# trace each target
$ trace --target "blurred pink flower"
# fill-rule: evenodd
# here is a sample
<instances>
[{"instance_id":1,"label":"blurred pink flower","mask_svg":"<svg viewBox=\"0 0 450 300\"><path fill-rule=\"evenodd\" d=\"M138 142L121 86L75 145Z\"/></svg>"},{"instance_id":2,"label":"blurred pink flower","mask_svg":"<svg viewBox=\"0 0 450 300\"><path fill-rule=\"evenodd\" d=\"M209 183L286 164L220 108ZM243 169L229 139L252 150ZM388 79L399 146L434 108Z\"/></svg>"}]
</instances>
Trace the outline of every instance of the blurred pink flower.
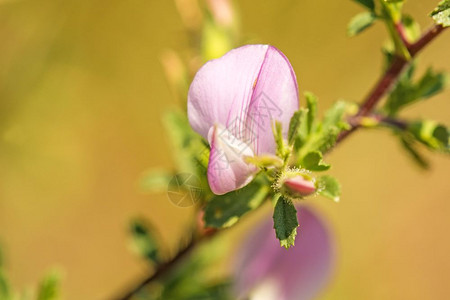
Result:
<instances>
[{"instance_id":1,"label":"blurred pink flower","mask_svg":"<svg viewBox=\"0 0 450 300\"><path fill-rule=\"evenodd\" d=\"M232 4L230 0L207 0L207 4L214 17L215 20L221 25L226 27L230 27L232 25L233 21L233 11Z\"/></svg>"},{"instance_id":2,"label":"blurred pink flower","mask_svg":"<svg viewBox=\"0 0 450 300\"><path fill-rule=\"evenodd\" d=\"M223 194L241 188L250 182L257 170L252 164L247 163L244 157L265 154L275 154L276 147L272 132L272 125L274 120L280 121L283 127L283 133L286 137L290 119L299 106L296 77L291 65L285 55L273 46L265 45L248 45L230 51L222 57L208 62L198 71L190 87L188 95L188 115L190 123L193 129L209 141L211 148L208 170L208 180L212 191L216 194Z\"/></svg>"},{"instance_id":3,"label":"blurred pink flower","mask_svg":"<svg viewBox=\"0 0 450 300\"><path fill-rule=\"evenodd\" d=\"M281 247L274 233L272 221L264 222L249 236L242 247L238 249L235 273L235 289L239 299L262 300L307 300L316 298L326 285L330 278L333 262L333 246L330 234L324 224L312 210L304 206L297 206L300 227L295 246L287 250Z\"/></svg>"}]
</instances>

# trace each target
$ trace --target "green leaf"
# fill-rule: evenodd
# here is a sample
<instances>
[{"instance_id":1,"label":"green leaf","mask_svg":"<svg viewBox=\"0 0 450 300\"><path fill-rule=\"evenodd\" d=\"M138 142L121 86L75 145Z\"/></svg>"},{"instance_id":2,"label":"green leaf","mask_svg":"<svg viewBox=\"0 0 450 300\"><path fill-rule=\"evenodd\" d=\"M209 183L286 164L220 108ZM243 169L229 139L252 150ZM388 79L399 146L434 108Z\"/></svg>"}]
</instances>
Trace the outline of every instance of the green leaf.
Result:
<instances>
[{"instance_id":1,"label":"green leaf","mask_svg":"<svg viewBox=\"0 0 450 300\"><path fill-rule=\"evenodd\" d=\"M410 136L410 133L408 133L400 135L400 140L404 148L416 164L423 169L428 169L429 167L429 163L418 150L417 148L417 144L414 139L414 138Z\"/></svg>"},{"instance_id":2,"label":"green leaf","mask_svg":"<svg viewBox=\"0 0 450 300\"><path fill-rule=\"evenodd\" d=\"M314 152L310 152L303 158L303 162L302 165L305 169L313 171L325 171L329 169L330 165L323 162L323 157L321 152L319 151L312 151Z\"/></svg>"},{"instance_id":3,"label":"green leaf","mask_svg":"<svg viewBox=\"0 0 450 300\"><path fill-rule=\"evenodd\" d=\"M206 227L221 228L226 228L233 225L244 215L260 206L266 198L269 191L269 184L257 178L253 182L241 189L222 195L218 195L212 198L206 205L204 212L204 219Z\"/></svg>"},{"instance_id":4,"label":"green leaf","mask_svg":"<svg viewBox=\"0 0 450 300\"><path fill-rule=\"evenodd\" d=\"M287 249L294 245L297 233L298 221L297 216L297 212L292 202L279 194L277 194L275 200L276 202L273 215L274 225L276 236L279 240L281 246Z\"/></svg>"},{"instance_id":5,"label":"green leaf","mask_svg":"<svg viewBox=\"0 0 450 300\"><path fill-rule=\"evenodd\" d=\"M179 111L174 110L167 113L163 119L166 130L171 142L173 155L179 172L186 172L194 174L197 174L199 166L206 169L209 156L209 150L202 141L202 138L192 130L185 114Z\"/></svg>"},{"instance_id":6,"label":"green leaf","mask_svg":"<svg viewBox=\"0 0 450 300\"><path fill-rule=\"evenodd\" d=\"M144 174L140 180L139 184L142 190L146 192L156 192L167 191L167 188L170 181L173 176L173 174L163 170L150 170Z\"/></svg>"},{"instance_id":7,"label":"green leaf","mask_svg":"<svg viewBox=\"0 0 450 300\"><path fill-rule=\"evenodd\" d=\"M43 279L40 284L37 299L40 300L53 300L60 299L59 292L60 281L60 277L59 273L56 272L52 272Z\"/></svg>"},{"instance_id":8,"label":"green leaf","mask_svg":"<svg viewBox=\"0 0 450 300\"><path fill-rule=\"evenodd\" d=\"M353 1L357 2L362 5L369 9L369 10L374 11L375 9L375 4L374 0L355 0Z\"/></svg>"},{"instance_id":9,"label":"green leaf","mask_svg":"<svg viewBox=\"0 0 450 300\"><path fill-rule=\"evenodd\" d=\"M445 0L440 2L436 8L431 12L430 16L433 18L436 23L446 27L450 26L450 0Z\"/></svg>"},{"instance_id":10,"label":"green leaf","mask_svg":"<svg viewBox=\"0 0 450 300\"><path fill-rule=\"evenodd\" d=\"M331 199L336 202L339 202L341 193L341 187L338 181L334 177L327 175L323 175L325 176L322 176L317 179L318 191L319 194L330 199Z\"/></svg>"},{"instance_id":11,"label":"green leaf","mask_svg":"<svg viewBox=\"0 0 450 300\"><path fill-rule=\"evenodd\" d=\"M372 12L362 12L353 17L350 21L347 27L347 35L351 37L356 35L360 33L374 24L375 20L377 19L376 15Z\"/></svg>"},{"instance_id":12,"label":"green leaf","mask_svg":"<svg viewBox=\"0 0 450 300\"><path fill-rule=\"evenodd\" d=\"M293 144L298 133L299 128L302 123L303 121L304 123L305 114L306 114L304 109L300 109L294 113L290 121L289 126L288 137L288 141L289 145Z\"/></svg>"},{"instance_id":13,"label":"green leaf","mask_svg":"<svg viewBox=\"0 0 450 300\"><path fill-rule=\"evenodd\" d=\"M275 123L273 127L274 140L275 140L277 147L277 155L281 157L285 157L286 151L283 137L282 130L282 125L279 121L275 121Z\"/></svg>"},{"instance_id":14,"label":"green leaf","mask_svg":"<svg viewBox=\"0 0 450 300\"><path fill-rule=\"evenodd\" d=\"M409 15L403 15L402 18L402 22L407 40L411 42L416 40L420 37L421 33L420 25Z\"/></svg>"},{"instance_id":15,"label":"green leaf","mask_svg":"<svg viewBox=\"0 0 450 300\"><path fill-rule=\"evenodd\" d=\"M318 100L316 96L313 93L309 92L305 92L305 96L306 100L308 113L307 114L307 130L308 136L314 129L315 131L315 121L317 114L317 106Z\"/></svg>"},{"instance_id":16,"label":"green leaf","mask_svg":"<svg viewBox=\"0 0 450 300\"><path fill-rule=\"evenodd\" d=\"M422 120L411 123L408 129L413 135L417 140L432 150L436 150L444 152L450 153L449 138L449 130L445 126L441 125L434 121L428 120Z\"/></svg>"},{"instance_id":17,"label":"green leaf","mask_svg":"<svg viewBox=\"0 0 450 300\"><path fill-rule=\"evenodd\" d=\"M299 117L300 121L299 120L299 125L296 136L294 136L294 150L296 151L305 144L309 137L308 128L308 124L307 120L309 111L303 108L302 108L298 111L300 115Z\"/></svg>"},{"instance_id":18,"label":"green leaf","mask_svg":"<svg viewBox=\"0 0 450 300\"><path fill-rule=\"evenodd\" d=\"M436 72L430 67L418 82L412 82L412 78L414 71L413 65L400 79L389 96L387 101L384 107L387 113L391 116L396 115L400 109L417 101L426 99L442 91L447 85L449 81L447 73Z\"/></svg>"},{"instance_id":19,"label":"green leaf","mask_svg":"<svg viewBox=\"0 0 450 300\"><path fill-rule=\"evenodd\" d=\"M139 255L146 259L150 262L158 265L161 261L159 250L159 244L156 237L155 230L149 226L147 222L141 219L136 219L131 222L130 226L130 230L132 238L132 245L135 252Z\"/></svg>"},{"instance_id":20,"label":"green leaf","mask_svg":"<svg viewBox=\"0 0 450 300\"><path fill-rule=\"evenodd\" d=\"M10 289L8 281L4 272L1 268L0 271L0 299L2 300L6 300L10 299Z\"/></svg>"}]
</instances>

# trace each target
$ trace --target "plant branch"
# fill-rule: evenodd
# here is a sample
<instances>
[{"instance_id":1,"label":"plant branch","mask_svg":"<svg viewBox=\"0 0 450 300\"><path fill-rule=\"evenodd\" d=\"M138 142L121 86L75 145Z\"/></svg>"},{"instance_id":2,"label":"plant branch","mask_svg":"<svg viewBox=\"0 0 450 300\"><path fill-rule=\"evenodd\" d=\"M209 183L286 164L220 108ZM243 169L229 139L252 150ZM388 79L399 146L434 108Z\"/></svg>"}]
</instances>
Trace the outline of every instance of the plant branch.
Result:
<instances>
[{"instance_id":1,"label":"plant branch","mask_svg":"<svg viewBox=\"0 0 450 300\"><path fill-rule=\"evenodd\" d=\"M379 80L363 102L356 116L360 117L369 115L382 98L395 83L404 69L411 62L399 56L395 56L390 66ZM439 35L445 28L440 25L435 25L427 31L414 43L407 46L407 48L413 59L420 51ZM338 138L336 144L341 142L354 132L355 132L358 127L352 126L350 129L341 133Z\"/></svg>"},{"instance_id":2,"label":"plant branch","mask_svg":"<svg viewBox=\"0 0 450 300\"><path fill-rule=\"evenodd\" d=\"M214 229L207 229L202 232L198 237L192 238L188 244L182 249L171 259L159 265L154 273L132 285L132 288L126 290L122 295L118 297L112 299L119 300L126 300L130 299L148 284L153 281L159 279L167 274L177 265L185 258L186 258L197 245L211 238L216 235L218 231Z\"/></svg>"},{"instance_id":3,"label":"plant branch","mask_svg":"<svg viewBox=\"0 0 450 300\"><path fill-rule=\"evenodd\" d=\"M409 62L406 59L396 56L390 66L379 80L363 102L357 114L353 117L353 121L350 121L351 128L341 133L336 143L337 145L352 133L361 127L361 121L363 117L370 116L383 123L400 128L405 128L405 123L395 119L391 119L378 115L373 115L372 112L374 108L396 81ZM154 273L135 284L121 296L113 299L120 300L127 300L131 298L150 282L157 280L169 273L172 269L188 256L195 247L202 242L216 235L221 231L209 230L202 233L196 238L194 238L180 251L170 260L158 266ZM408 50L412 58L418 53L445 29L439 25L435 25L424 34L419 40L412 44L406 44Z\"/></svg>"}]
</instances>

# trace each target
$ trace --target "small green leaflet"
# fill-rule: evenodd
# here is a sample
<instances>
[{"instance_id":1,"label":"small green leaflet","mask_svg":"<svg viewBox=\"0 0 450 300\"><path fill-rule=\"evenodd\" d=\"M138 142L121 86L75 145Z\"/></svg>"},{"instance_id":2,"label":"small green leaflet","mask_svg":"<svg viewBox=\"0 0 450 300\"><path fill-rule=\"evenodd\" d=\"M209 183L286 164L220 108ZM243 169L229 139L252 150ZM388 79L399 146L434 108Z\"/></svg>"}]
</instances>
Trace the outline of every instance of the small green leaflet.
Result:
<instances>
[{"instance_id":1,"label":"small green leaflet","mask_svg":"<svg viewBox=\"0 0 450 300\"><path fill-rule=\"evenodd\" d=\"M307 127L307 133L308 135L315 130L315 125L316 121L315 121L317 114L317 104L318 100L316 96L313 93L309 92L305 92L305 96L307 104L307 111L308 109L307 116L307 123L306 121Z\"/></svg>"},{"instance_id":2,"label":"small green leaflet","mask_svg":"<svg viewBox=\"0 0 450 300\"><path fill-rule=\"evenodd\" d=\"M410 133L405 133L400 135L400 140L405 150L409 153L411 158L416 162L419 167L423 169L428 169L429 167L429 163L423 156L419 151L417 148L417 144L416 140L412 137Z\"/></svg>"},{"instance_id":3,"label":"small green leaflet","mask_svg":"<svg viewBox=\"0 0 450 300\"><path fill-rule=\"evenodd\" d=\"M244 215L260 206L266 198L270 189L267 182L263 182L257 178L247 186L239 190L222 195L214 196L206 205L204 212L204 219L206 227L221 228L226 228L233 225Z\"/></svg>"},{"instance_id":4,"label":"small green leaflet","mask_svg":"<svg viewBox=\"0 0 450 300\"><path fill-rule=\"evenodd\" d=\"M374 0L355 0L353 1L357 2L362 5L369 9L369 10L374 11L375 7L375 3Z\"/></svg>"},{"instance_id":5,"label":"small green leaflet","mask_svg":"<svg viewBox=\"0 0 450 300\"><path fill-rule=\"evenodd\" d=\"M169 183L173 176L171 173L163 170L150 170L144 174L140 180L139 185L143 191L148 192L157 192L166 191Z\"/></svg>"},{"instance_id":6,"label":"small green leaflet","mask_svg":"<svg viewBox=\"0 0 450 300\"><path fill-rule=\"evenodd\" d=\"M154 230L149 227L145 221L138 219L131 221L130 230L132 238L132 246L134 251L139 255L146 259L150 262L156 264L160 264L159 247L158 242L154 233Z\"/></svg>"},{"instance_id":7,"label":"small green leaflet","mask_svg":"<svg viewBox=\"0 0 450 300\"><path fill-rule=\"evenodd\" d=\"M436 8L431 12L430 16L433 18L436 23L446 27L450 26L450 0L445 0L440 2Z\"/></svg>"},{"instance_id":8,"label":"small green leaflet","mask_svg":"<svg viewBox=\"0 0 450 300\"><path fill-rule=\"evenodd\" d=\"M288 141L289 145L293 145L294 141L298 134L299 129L302 123L303 123L307 113L305 109L300 109L294 113L290 121L289 126L288 137Z\"/></svg>"},{"instance_id":9,"label":"small green leaflet","mask_svg":"<svg viewBox=\"0 0 450 300\"><path fill-rule=\"evenodd\" d=\"M384 108L388 115L393 116L397 114L400 109L417 101L426 99L442 91L447 85L449 81L449 77L446 73L436 72L430 67L426 72L417 82L413 82L412 78L414 74L414 67L412 64L400 79L389 96Z\"/></svg>"},{"instance_id":10,"label":"small green leaflet","mask_svg":"<svg viewBox=\"0 0 450 300\"><path fill-rule=\"evenodd\" d=\"M330 199L331 199L336 202L339 202L341 193L341 187L338 181L333 177L329 175L326 175L322 176L317 179L318 183L317 184L319 188L319 194Z\"/></svg>"},{"instance_id":11,"label":"small green leaflet","mask_svg":"<svg viewBox=\"0 0 450 300\"><path fill-rule=\"evenodd\" d=\"M325 171L329 169L330 169L330 165L323 162L323 157L321 152L319 151L314 151L312 152L308 152L303 159L302 165L305 169L313 171Z\"/></svg>"},{"instance_id":12,"label":"small green leaflet","mask_svg":"<svg viewBox=\"0 0 450 300\"><path fill-rule=\"evenodd\" d=\"M356 35L360 33L371 26L375 21L377 19L376 15L372 12L362 12L353 17L350 21L347 27L347 35L351 37Z\"/></svg>"},{"instance_id":13,"label":"small green leaflet","mask_svg":"<svg viewBox=\"0 0 450 300\"><path fill-rule=\"evenodd\" d=\"M60 279L60 275L56 272L52 272L44 278L41 282L39 287L37 300L53 300L60 299L59 293Z\"/></svg>"},{"instance_id":14,"label":"small green leaflet","mask_svg":"<svg viewBox=\"0 0 450 300\"><path fill-rule=\"evenodd\" d=\"M281 246L287 249L294 245L297 233L298 221L297 216L297 212L293 204L290 200L284 198L281 194L276 194L274 200L276 202L273 215L274 225L276 236L279 240Z\"/></svg>"},{"instance_id":15,"label":"small green leaflet","mask_svg":"<svg viewBox=\"0 0 450 300\"><path fill-rule=\"evenodd\" d=\"M408 129L413 135L417 140L432 150L437 150L443 152L450 153L449 138L449 130L445 126L441 125L434 121L428 120L422 120L411 123Z\"/></svg>"},{"instance_id":16,"label":"small green leaflet","mask_svg":"<svg viewBox=\"0 0 450 300\"><path fill-rule=\"evenodd\" d=\"M1 268L0 271L0 299L6 299L4 300L10 299L10 290L8 281L4 272Z\"/></svg>"}]
</instances>

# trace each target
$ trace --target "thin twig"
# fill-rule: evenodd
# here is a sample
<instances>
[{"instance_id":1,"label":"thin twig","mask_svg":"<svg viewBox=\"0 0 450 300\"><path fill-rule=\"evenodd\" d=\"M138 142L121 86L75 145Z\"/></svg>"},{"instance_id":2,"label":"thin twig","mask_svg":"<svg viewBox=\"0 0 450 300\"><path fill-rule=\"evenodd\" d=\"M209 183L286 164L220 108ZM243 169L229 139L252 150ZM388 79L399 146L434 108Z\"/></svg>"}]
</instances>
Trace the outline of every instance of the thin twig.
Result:
<instances>
[{"instance_id":1,"label":"thin twig","mask_svg":"<svg viewBox=\"0 0 450 300\"><path fill-rule=\"evenodd\" d=\"M387 92L395 83L398 80L399 76L405 68L410 62L400 57L396 56L393 60L390 66L379 80L363 102L356 116L368 116ZM412 57L416 56L420 51L440 34L445 28L440 25L435 25L424 33L419 40L412 44L410 44L407 48ZM348 130L342 132L337 139L336 144L340 143L353 133L358 127L357 125L356 127L352 127Z\"/></svg>"}]
</instances>

